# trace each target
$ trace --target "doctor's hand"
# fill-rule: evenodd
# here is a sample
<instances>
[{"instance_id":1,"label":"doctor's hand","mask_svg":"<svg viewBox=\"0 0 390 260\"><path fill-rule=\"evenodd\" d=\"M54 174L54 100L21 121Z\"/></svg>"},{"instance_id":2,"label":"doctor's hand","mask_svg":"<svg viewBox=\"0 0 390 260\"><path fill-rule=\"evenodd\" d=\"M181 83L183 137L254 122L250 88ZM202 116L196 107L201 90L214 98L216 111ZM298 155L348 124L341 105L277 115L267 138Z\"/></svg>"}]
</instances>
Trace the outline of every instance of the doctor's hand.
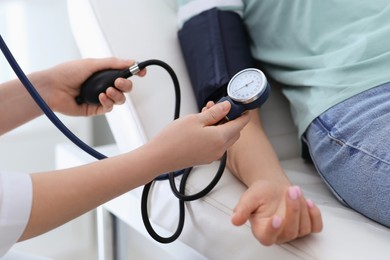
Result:
<instances>
[{"instance_id":1,"label":"doctor's hand","mask_svg":"<svg viewBox=\"0 0 390 260\"><path fill-rule=\"evenodd\" d=\"M213 106L207 109L204 109L201 113L188 115L172 122L148 143L161 151L161 155L155 157L161 156L164 162L158 162L167 166L165 171L169 171L181 169L192 166L210 163L221 158L224 153L240 136L240 132L249 121L249 115L243 115L236 119L220 125L214 125L226 116L231 107L230 103L226 101ZM168 153L162 151L169 151Z\"/></svg>"},{"instance_id":2,"label":"doctor's hand","mask_svg":"<svg viewBox=\"0 0 390 260\"><path fill-rule=\"evenodd\" d=\"M258 180L251 185L241 198L234 211L232 222L235 225L242 225L248 220L250 221L252 232L260 243L267 246L274 244L281 244L313 233L317 233L321 231L323 226L321 214L319 208L310 200L305 199L300 188L296 186L281 185L277 182L265 180Z\"/></svg>"},{"instance_id":3,"label":"doctor's hand","mask_svg":"<svg viewBox=\"0 0 390 260\"><path fill-rule=\"evenodd\" d=\"M101 59L84 59L67 62L56 66L41 72L44 76L48 78L48 82L44 86L40 87L39 91L49 105L53 110L67 115L80 116L89 116L102 114L111 111L115 104L121 104L125 102L124 92L129 92L132 88L132 82L126 79L120 78L115 81L115 86L109 87L105 93L100 94L99 98L101 105L94 105L86 104L78 105L75 101L75 97L79 95L81 85L91 76L96 72L108 69L124 69L134 64L134 61L115 58L105 58ZM146 71L144 70L139 73L140 76L145 75Z\"/></svg>"}]
</instances>

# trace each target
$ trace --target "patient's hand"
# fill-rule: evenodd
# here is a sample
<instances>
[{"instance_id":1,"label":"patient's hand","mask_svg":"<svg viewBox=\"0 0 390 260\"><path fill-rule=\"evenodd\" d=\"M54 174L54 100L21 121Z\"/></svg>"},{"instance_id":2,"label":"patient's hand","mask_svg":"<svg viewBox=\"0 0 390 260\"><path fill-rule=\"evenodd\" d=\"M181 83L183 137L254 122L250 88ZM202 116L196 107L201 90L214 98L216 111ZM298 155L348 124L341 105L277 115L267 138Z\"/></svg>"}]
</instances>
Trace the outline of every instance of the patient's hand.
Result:
<instances>
[{"instance_id":1,"label":"patient's hand","mask_svg":"<svg viewBox=\"0 0 390 260\"><path fill-rule=\"evenodd\" d=\"M281 244L306 235L322 231L322 220L319 208L311 201L305 199L299 187L283 185L277 182L265 180L258 180L251 185L241 198L234 211L232 222L235 225L242 225L248 220L250 221L253 234L263 245Z\"/></svg>"}]
</instances>

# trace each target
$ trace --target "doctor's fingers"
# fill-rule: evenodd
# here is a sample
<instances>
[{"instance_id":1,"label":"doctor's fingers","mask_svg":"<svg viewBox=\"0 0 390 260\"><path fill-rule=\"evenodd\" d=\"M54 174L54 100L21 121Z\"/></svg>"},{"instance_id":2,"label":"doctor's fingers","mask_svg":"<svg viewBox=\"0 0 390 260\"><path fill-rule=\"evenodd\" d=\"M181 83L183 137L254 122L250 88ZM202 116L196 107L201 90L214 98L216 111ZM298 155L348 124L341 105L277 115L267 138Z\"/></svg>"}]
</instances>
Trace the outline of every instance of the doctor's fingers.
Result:
<instances>
[{"instance_id":1,"label":"doctor's fingers","mask_svg":"<svg viewBox=\"0 0 390 260\"><path fill-rule=\"evenodd\" d=\"M114 83L114 87L118 90L122 92L130 92L132 90L133 84L131 80L122 78L117 78Z\"/></svg>"},{"instance_id":2,"label":"doctor's fingers","mask_svg":"<svg viewBox=\"0 0 390 260\"><path fill-rule=\"evenodd\" d=\"M231 108L231 104L227 101L225 101L217 104L211 107L206 109L202 109L202 113L198 114L203 125L208 126L214 125L224 118L230 109Z\"/></svg>"},{"instance_id":3,"label":"doctor's fingers","mask_svg":"<svg viewBox=\"0 0 390 260\"><path fill-rule=\"evenodd\" d=\"M208 101L205 107L203 107L201 111L203 112L204 111L207 109L208 109L215 105L216 104L212 101Z\"/></svg>"},{"instance_id":4,"label":"doctor's fingers","mask_svg":"<svg viewBox=\"0 0 390 260\"><path fill-rule=\"evenodd\" d=\"M119 105L124 103L126 99L125 95L123 94L126 92L130 92L132 88L133 85L131 81L123 78L119 78L114 81L115 87L111 87L107 88L106 92L99 96L99 100L102 105L103 106L105 111L110 111L112 108L114 104Z\"/></svg>"},{"instance_id":5,"label":"doctor's fingers","mask_svg":"<svg viewBox=\"0 0 390 260\"><path fill-rule=\"evenodd\" d=\"M224 131L227 136L227 138L231 140L232 141L231 145L232 144L236 141L237 141L240 135L240 131L247 125L250 119L249 114L245 113L239 117L235 119L218 126L223 131Z\"/></svg>"}]
</instances>

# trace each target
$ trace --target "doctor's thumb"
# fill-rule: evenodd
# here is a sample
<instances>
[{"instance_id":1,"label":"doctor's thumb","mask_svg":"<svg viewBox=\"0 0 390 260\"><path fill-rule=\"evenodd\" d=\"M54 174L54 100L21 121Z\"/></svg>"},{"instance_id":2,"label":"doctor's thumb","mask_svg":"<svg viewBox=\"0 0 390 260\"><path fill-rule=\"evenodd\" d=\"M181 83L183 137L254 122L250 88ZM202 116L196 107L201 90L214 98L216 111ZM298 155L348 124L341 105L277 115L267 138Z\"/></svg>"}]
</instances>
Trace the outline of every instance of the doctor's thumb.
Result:
<instances>
[{"instance_id":1,"label":"doctor's thumb","mask_svg":"<svg viewBox=\"0 0 390 260\"><path fill-rule=\"evenodd\" d=\"M225 102L218 103L211 107L202 111L200 115L204 124L207 125L213 125L217 123L223 119L227 114L230 111L231 105L228 101L223 101Z\"/></svg>"}]
</instances>

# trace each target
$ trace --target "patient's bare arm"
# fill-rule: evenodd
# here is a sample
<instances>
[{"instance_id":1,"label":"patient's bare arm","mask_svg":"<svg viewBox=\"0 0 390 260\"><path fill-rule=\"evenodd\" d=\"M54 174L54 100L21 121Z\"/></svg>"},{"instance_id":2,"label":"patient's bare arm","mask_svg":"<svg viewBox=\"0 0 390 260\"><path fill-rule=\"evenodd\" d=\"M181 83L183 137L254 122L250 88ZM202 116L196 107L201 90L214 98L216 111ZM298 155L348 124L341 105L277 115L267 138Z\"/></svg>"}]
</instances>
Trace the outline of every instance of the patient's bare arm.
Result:
<instances>
[{"instance_id":1,"label":"patient's bare arm","mask_svg":"<svg viewBox=\"0 0 390 260\"><path fill-rule=\"evenodd\" d=\"M265 245L279 244L313 233L322 231L322 220L320 212L318 208L312 201L305 199L300 188L292 185L286 176L272 147L264 131L257 111L254 110L250 112L250 122L241 133L241 137L228 151L228 166L232 173L246 185L248 186L248 190L244 193L236 207L232 219L232 223L236 225L242 225L248 220L250 221L253 233L260 242Z\"/></svg>"}]
</instances>

